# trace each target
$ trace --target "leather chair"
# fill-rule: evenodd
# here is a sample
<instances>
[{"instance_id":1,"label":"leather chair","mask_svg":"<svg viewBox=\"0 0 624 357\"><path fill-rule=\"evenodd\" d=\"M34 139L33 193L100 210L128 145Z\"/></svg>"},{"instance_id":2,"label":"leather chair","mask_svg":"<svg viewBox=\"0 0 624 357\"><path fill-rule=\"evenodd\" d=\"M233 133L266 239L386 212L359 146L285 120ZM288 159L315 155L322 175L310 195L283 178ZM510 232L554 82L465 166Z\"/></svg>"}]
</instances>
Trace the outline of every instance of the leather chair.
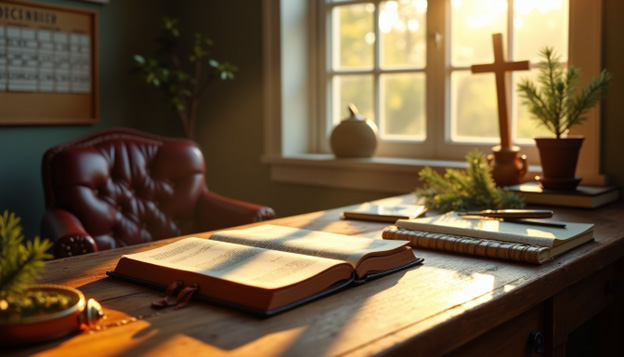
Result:
<instances>
[{"instance_id":1,"label":"leather chair","mask_svg":"<svg viewBox=\"0 0 624 357\"><path fill-rule=\"evenodd\" d=\"M167 238L266 220L275 218L275 213L271 208L224 197L208 190L205 183L205 164L201 151L193 141L187 139L163 137L125 128L113 128L99 131L73 141L56 146L47 150L42 159L42 177L45 197L46 211L41 223L41 236L53 240L55 257L63 257L137 244Z\"/></svg>"}]
</instances>

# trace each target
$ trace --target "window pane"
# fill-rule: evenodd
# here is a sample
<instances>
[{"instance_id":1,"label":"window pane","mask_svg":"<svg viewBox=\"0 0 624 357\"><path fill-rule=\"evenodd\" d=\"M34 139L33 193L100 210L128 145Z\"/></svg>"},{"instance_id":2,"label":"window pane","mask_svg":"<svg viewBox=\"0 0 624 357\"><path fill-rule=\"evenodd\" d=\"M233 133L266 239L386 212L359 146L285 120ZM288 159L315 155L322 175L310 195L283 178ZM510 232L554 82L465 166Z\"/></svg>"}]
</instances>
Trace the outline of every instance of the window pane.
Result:
<instances>
[{"instance_id":1,"label":"window pane","mask_svg":"<svg viewBox=\"0 0 624 357\"><path fill-rule=\"evenodd\" d=\"M545 46L554 47L560 55L563 62L567 62L568 26L568 0L538 0L531 1L526 0L522 1L514 1L514 35L513 54L515 59L520 60L529 60L534 63L540 62L539 52Z\"/></svg>"},{"instance_id":2,"label":"window pane","mask_svg":"<svg viewBox=\"0 0 624 357\"><path fill-rule=\"evenodd\" d=\"M332 13L334 33L332 37L333 47L333 56L332 64L334 70L359 69L372 69L373 65L373 55L375 38L374 29L374 5L370 4L353 5L339 6L334 8Z\"/></svg>"},{"instance_id":3,"label":"window pane","mask_svg":"<svg viewBox=\"0 0 624 357\"><path fill-rule=\"evenodd\" d=\"M411 73L407 74L390 74L381 76L381 93L383 104L380 125L381 136L385 139L399 139L424 140L426 132L425 127L425 75L422 73Z\"/></svg>"},{"instance_id":4,"label":"window pane","mask_svg":"<svg viewBox=\"0 0 624 357\"><path fill-rule=\"evenodd\" d=\"M469 71L454 71L451 75L451 139L454 141L469 141L496 142L500 141L498 121L497 100L494 74L489 73L479 74L473 74Z\"/></svg>"},{"instance_id":5,"label":"window pane","mask_svg":"<svg viewBox=\"0 0 624 357\"><path fill-rule=\"evenodd\" d=\"M374 114L373 95L373 79L372 75L346 75L342 76L335 76L333 81L334 97L332 109L332 120L333 124L337 124L343 119L348 116L348 106L351 102L358 108L359 114L368 119L375 120Z\"/></svg>"},{"instance_id":6,"label":"window pane","mask_svg":"<svg viewBox=\"0 0 624 357\"><path fill-rule=\"evenodd\" d=\"M412 0L399 2L393 1L388 1L380 3L379 27L381 39L381 66L384 67L412 67L424 68L426 57L426 22L427 0Z\"/></svg>"},{"instance_id":7,"label":"window pane","mask_svg":"<svg viewBox=\"0 0 624 357\"><path fill-rule=\"evenodd\" d=\"M451 29L451 62L454 67L469 66L474 64L489 63L493 62L493 58L492 33L503 33L503 38L507 38L506 34L507 18L507 0L452 0Z\"/></svg>"}]
</instances>

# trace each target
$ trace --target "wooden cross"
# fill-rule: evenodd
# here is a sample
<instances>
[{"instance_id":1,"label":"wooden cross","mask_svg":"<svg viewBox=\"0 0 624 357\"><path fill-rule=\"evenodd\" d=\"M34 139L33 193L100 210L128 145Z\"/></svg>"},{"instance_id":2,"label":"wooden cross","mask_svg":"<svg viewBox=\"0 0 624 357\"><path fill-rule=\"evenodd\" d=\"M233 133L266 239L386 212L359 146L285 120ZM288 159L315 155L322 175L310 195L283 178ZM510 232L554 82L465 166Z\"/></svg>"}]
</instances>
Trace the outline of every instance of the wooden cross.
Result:
<instances>
[{"instance_id":1,"label":"wooden cross","mask_svg":"<svg viewBox=\"0 0 624 357\"><path fill-rule=\"evenodd\" d=\"M499 126L501 141L501 147L507 148L511 147L511 133L509 121L508 103L509 99L506 86L507 72L517 70L529 70L529 61L509 62L505 62L503 48L502 37L501 33L492 34L494 51L494 62L490 64L471 65L471 69L472 73L494 72L496 77L496 81L498 108Z\"/></svg>"}]
</instances>

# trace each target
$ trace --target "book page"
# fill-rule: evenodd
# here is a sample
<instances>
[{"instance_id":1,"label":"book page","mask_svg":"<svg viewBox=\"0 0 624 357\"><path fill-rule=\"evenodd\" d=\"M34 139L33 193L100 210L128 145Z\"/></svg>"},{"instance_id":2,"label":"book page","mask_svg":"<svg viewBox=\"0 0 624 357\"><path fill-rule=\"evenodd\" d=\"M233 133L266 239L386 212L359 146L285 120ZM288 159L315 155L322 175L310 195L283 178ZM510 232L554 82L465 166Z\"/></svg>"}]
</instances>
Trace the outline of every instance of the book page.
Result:
<instances>
[{"instance_id":1,"label":"book page","mask_svg":"<svg viewBox=\"0 0 624 357\"><path fill-rule=\"evenodd\" d=\"M246 229L215 232L209 239L213 240L224 241L232 243L260 247L273 250L277 250L341 260L348 262L355 268L361 258L368 255L385 255L401 247L408 245L409 241L389 241L377 239L370 239L332 233L272 225L262 225Z\"/></svg>"},{"instance_id":2,"label":"book page","mask_svg":"<svg viewBox=\"0 0 624 357\"><path fill-rule=\"evenodd\" d=\"M344 262L328 259L268 250L255 247L245 246L192 237L159 248L139 253L123 256L125 258L179 270L188 271L231 281L245 285L255 286L268 289L274 289L296 283L321 273L333 267L343 265L345 270L345 279L349 277L352 268Z\"/></svg>"},{"instance_id":3,"label":"book page","mask_svg":"<svg viewBox=\"0 0 624 357\"><path fill-rule=\"evenodd\" d=\"M494 219L472 219L459 216L454 211L442 215L408 220L398 220L395 225L401 228L441 233L464 235L473 237L552 247L584 235L593 230L593 224L566 222L557 222L566 224L566 228L557 228L507 222Z\"/></svg>"}]
</instances>

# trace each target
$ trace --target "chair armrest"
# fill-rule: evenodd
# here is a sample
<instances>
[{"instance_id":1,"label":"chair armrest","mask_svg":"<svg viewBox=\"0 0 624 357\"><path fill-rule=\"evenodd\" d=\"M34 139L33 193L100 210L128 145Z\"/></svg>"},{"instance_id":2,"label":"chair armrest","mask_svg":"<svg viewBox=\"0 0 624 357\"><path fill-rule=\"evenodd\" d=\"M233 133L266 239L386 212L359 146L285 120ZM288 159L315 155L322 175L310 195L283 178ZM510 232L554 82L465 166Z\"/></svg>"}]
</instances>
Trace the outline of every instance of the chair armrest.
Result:
<instances>
[{"instance_id":1,"label":"chair armrest","mask_svg":"<svg viewBox=\"0 0 624 357\"><path fill-rule=\"evenodd\" d=\"M199 199L197 211L197 222L201 231L205 231L229 227L274 219L276 215L273 209L269 207L229 198L222 196L210 191L206 191Z\"/></svg>"},{"instance_id":2,"label":"chair armrest","mask_svg":"<svg viewBox=\"0 0 624 357\"><path fill-rule=\"evenodd\" d=\"M92 236L87 233L78 218L68 211L61 209L48 209L44 214L41 224L41 236L52 240L54 244L54 256L57 258L79 255L98 251L96 243Z\"/></svg>"}]
</instances>

